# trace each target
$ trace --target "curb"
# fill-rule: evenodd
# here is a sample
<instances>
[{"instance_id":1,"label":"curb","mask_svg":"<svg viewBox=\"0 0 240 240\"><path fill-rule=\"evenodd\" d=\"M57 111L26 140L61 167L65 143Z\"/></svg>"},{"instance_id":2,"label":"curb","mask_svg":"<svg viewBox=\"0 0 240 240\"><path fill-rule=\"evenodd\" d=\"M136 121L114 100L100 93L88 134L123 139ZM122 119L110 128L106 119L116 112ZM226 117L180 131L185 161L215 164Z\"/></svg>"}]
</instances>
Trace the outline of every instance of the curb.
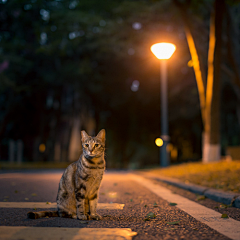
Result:
<instances>
[{"instance_id":1,"label":"curb","mask_svg":"<svg viewBox=\"0 0 240 240\"><path fill-rule=\"evenodd\" d=\"M210 199L228 205L232 204L233 207L240 208L240 194L236 194L213 189L211 188L201 186L194 184L189 183L187 184L182 182L177 179L166 177L160 177L155 175L147 174L145 172L144 176L151 179L164 182L178 187L200 195L203 195Z\"/></svg>"}]
</instances>

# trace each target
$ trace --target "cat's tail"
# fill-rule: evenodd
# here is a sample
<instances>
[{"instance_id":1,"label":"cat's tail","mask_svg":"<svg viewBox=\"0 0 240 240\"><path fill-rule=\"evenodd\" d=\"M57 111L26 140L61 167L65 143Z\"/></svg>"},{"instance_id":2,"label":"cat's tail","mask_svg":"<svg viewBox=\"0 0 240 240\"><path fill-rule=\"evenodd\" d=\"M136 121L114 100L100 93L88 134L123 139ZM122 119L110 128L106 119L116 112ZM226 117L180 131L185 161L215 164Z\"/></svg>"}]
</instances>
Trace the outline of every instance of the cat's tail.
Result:
<instances>
[{"instance_id":1,"label":"cat's tail","mask_svg":"<svg viewBox=\"0 0 240 240\"><path fill-rule=\"evenodd\" d=\"M27 213L27 217L31 219L36 219L46 217L58 217L59 215L58 216L58 212L57 210L55 211L45 211L33 212L29 212Z\"/></svg>"}]
</instances>

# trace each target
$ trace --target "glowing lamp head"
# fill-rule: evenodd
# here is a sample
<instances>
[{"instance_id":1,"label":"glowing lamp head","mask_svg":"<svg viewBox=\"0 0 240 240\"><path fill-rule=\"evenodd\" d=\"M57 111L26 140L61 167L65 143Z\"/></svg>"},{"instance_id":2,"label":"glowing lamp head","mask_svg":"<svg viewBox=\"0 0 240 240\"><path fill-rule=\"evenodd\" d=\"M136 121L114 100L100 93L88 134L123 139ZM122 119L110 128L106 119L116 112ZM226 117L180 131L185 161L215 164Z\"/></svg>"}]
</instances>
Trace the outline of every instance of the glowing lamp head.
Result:
<instances>
[{"instance_id":1,"label":"glowing lamp head","mask_svg":"<svg viewBox=\"0 0 240 240\"><path fill-rule=\"evenodd\" d=\"M153 45L152 44L151 49L152 53L159 59L169 59L175 51L176 50L176 46L174 44L168 43L157 43Z\"/></svg>"},{"instance_id":2,"label":"glowing lamp head","mask_svg":"<svg viewBox=\"0 0 240 240\"><path fill-rule=\"evenodd\" d=\"M155 141L155 144L159 147L161 147L163 144L163 140L161 138L157 138Z\"/></svg>"}]
</instances>

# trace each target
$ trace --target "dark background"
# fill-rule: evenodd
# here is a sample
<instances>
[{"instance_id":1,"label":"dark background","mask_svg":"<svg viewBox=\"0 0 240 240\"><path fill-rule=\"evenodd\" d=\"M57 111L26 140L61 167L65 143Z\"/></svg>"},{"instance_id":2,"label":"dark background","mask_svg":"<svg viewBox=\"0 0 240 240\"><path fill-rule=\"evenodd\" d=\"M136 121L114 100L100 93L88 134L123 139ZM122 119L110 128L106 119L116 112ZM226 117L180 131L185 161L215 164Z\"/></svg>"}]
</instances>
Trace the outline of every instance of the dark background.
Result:
<instances>
[{"instance_id":1,"label":"dark background","mask_svg":"<svg viewBox=\"0 0 240 240\"><path fill-rule=\"evenodd\" d=\"M21 142L23 149L22 162L64 162L76 160L81 151L79 140L80 130L85 130L91 135L97 134L100 129L105 128L107 133L107 162L109 168L137 168L159 165L159 149L155 144L155 139L160 136L160 74L159 62L151 52L149 47L154 43L164 41L174 43L177 49L172 58L168 60L169 122L170 141L175 152L171 158L171 163L201 160L202 125L197 86L193 70L189 63L191 59L181 17L173 1L157 0L134 1L110 0L47 1L37 0L28 1L16 0L0 0L0 161L9 161L9 141L14 143L14 153L18 155L17 144ZM222 65L230 71L222 71L221 104L221 137L222 155L226 155L227 146L236 146L240 144L240 123L239 104L233 84L230 80L231 70L225 44L222 50L223 57ZM207 59L209 20L214 1L188 1L191 20L202 58ZM225 1L233 19L234 26L228 26L225 19L223 40L228 34L229 27L235 28L239 47L240 13L240 5L238 1ZM133 80L139 81L139 87L133 91ZM41 151L40 145L45 146Z\"/></svg>"}]
</instances>

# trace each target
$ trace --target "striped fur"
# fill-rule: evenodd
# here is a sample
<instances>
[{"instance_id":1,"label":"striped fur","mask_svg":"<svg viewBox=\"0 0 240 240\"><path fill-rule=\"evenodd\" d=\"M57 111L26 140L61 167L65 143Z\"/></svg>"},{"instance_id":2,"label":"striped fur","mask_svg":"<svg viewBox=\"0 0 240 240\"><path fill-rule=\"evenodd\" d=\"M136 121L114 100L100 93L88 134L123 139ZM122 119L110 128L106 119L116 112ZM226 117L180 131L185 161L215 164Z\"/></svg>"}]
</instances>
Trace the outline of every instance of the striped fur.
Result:
<instances>
[{"instance_id":1,"label":"striped fur","mask_svg":"<svg viewBox=\"0 0 240 240\"><path fill-rule=\"evenodd\" d=\"M83 153L80 157L79 160L69 165L62 175L59 186L57 197L57 203L58 211L29 212L28 215L29 218L50 217L60 216L61 217L69 217L82 220L93 219L100 220L101 216L96 213L99 189L105 168L105 161L104 157L105 145L105 131L103 128L96 137L90 137L85 131L81 131Z\"/></svg>"}]
</instances>

